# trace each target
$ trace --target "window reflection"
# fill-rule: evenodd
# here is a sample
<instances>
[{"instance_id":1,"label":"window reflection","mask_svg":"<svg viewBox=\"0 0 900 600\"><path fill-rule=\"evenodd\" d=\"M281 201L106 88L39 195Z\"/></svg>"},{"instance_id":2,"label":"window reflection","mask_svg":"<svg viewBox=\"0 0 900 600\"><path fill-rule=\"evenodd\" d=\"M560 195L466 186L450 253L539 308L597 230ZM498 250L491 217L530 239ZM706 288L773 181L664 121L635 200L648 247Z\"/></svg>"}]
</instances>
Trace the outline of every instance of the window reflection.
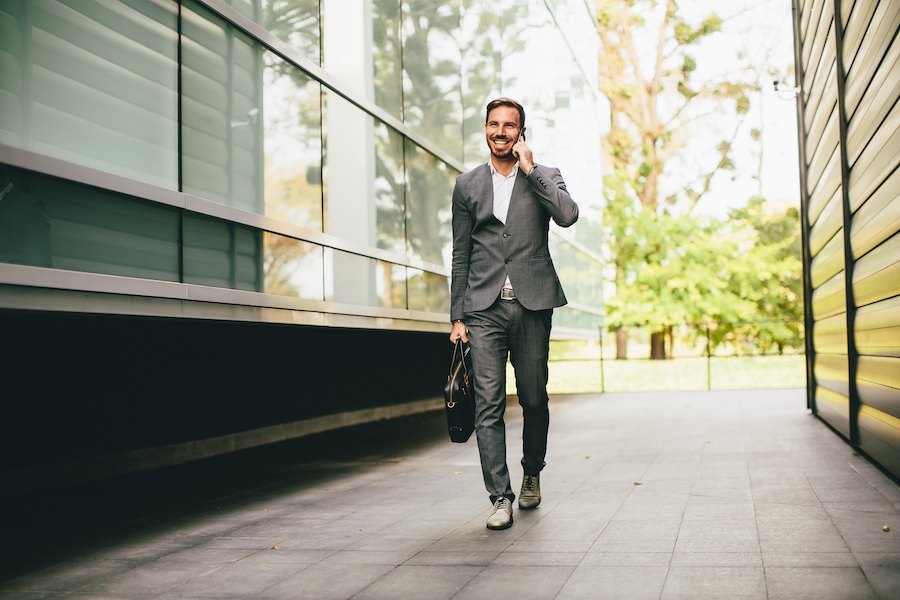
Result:
<instances>
[{"instance_id":1,"label":"window reflection","mask_svg":"<svg viewBox=\"0 0 900 600\"><path fill-rule=\"evenodd\" d=\"M183 217L183 248L184 282L195 284L252 291L263 292L262 253L262 232L242 225L191 213L185 213Z\"/></svg>"},{"instance_id":2,"label":"window reflection","mask_svg":"<svg viewBox=\"0 0 900 600\"><path fill-rule=\"evenodd\" d=\"M407 308L407 267L382 261L376 261L376 289L378 300L378 306L403 309Z\"/></svg>"},{"instance_id":3,"label":"window reflection","mask_svg":"<svg viewBox=\"0 0 900 600\"><path fill-rule=\"evenodd\" d=\"M268 293L317 300L323 300L322 248L314 244L230 222L192 213L185 213L183 219L183 240L184 282L188 283Z\"/></svg>"},{"instance_id":4,"label":"window reflection","mask_svg":"<svg viewBox=\"0 0 900 600\"><path fill-rule=\"evenodd\" d=\"M320 102L320 85L308 77L301 71L271 53L266 53L264 109L265 161L265 193L266 215L274 218L310 229L323 231L322 171L321 167L322 155Z\"/></svg>"},{"instance_id":5,"label":"window reflection","mask_svg":"<svg viewBox=\"0 0 900 600\"><path fill-rule=\"evenodd\" d=\"M400 0L371 0L373 17L373 46L372 50L374 90L374 99L376 104L397 118L402 120L402 79L401 4Z\"/></svg>"},{"instance_id":6,"label":"window reflection","mask_svg":"<svg viewBox=\"0 0 900 600\"><path fill-rule=\"evenodd\" d=\"M410 0L404 3L404 15L402 27L403 43L403 63L404 116L406 123L458 159L462 161L462 113L460 73L461 61L460 47L457 39L459 31L459 3L442 0Z\"/></svg>"},{"instance_id":7,"label":"window reflection","mask_svg":"<svg viewBox=\"0 0 900 600\"><path fill-rule=\"evenodd\" d=\"M376 152L375 206L376 210L376 246L380 248L402 254L406 254L405 183L403 141L403 136L383 123L377 121L374 132Z\"/></svg>"},{"instance_id":8,"label":"window reflection","mask_svg":"<svg viewBox=\"0 0 900 600\"><path fill-rule=\"evenodd\" d=\"M57 0L53 2L6 0L0 3L0 142L173 190L178 186L177 4L170 0L148 0L140 2L85 0Z\"/></svg>"},{"instance_id":9,"label":"window reflection","mask_svg":"<svg viewBox=\"0 0 900 600\"><path fill-rule=\"evenodd\" d=\"M450 294L449 279L445 276L423 271L417 269L409 268L408 290L409 300L409 310L449 313L450 309Z\"/></svg>"},{"instance_id":10,"label":"window reflection","mask_svg":"<svg viewBox=\"0 0 900 600\"><path fill-rule=\"evenodd\" d=\"M160 280L179 281L178 210L171 207L133 199L122 195L6 166L0 166L0 262Z\"/></svg>"},{"instance_id":11,"label":"window reflection","mask_svg":"<svg viewBox=\"0 0 900 600\"><path fill-rule=\"evenodd\" d=\"M321 193L320 86L301 71L266 50L257 42L197 5L186 1L182 24L183 37L182 102L183 190L194 195L315 230L322 229Z\"/></svg>"},{"instance_id":12,"label":"window reflection","mask_svg":"<svg viewBox=\"0 0 900 600\"><path fill-rule=\"evenodd\" d=\"M408 203L408 224L410 255L425 261L440 265L449 265L452 247L451 214L451 199L455 178L459 173L414 144L407 140L406 147L407 167L410 191Z\"/></svg>"},{"instance_id":13,"label":"window reflection","mask_svg":"<svg viewBox=\"0 0 900 600\"><path fill-rule=\"evenodd\" d=\"M291 296L307 299L320 300L324 298L323 259L323 248L311 243L271 233L265 232L264 258L265 278L265 292L270 293Z\"/></svg>"},{"instance_id":14,"label":"window reflection","mask_svg":"<svg viewBox=\"0 0 900 600\"><path fill-rule=\"evenodd\" d=\"M320 65L320 39L319 0L226 0L227 3L314 62Z\"/></svg>"},{"instance_id":15,"label":"window reflection","mask_svg":"<svg viewBox=\"0 0 900 600\"><path fill-rule=\"evenodd\" d=\"M353 241L405 254L406 250L403 138L400 134L333 92L325 92L325 137L326 157L324 169L326 232Z\"/></svg>"}]
</instances>

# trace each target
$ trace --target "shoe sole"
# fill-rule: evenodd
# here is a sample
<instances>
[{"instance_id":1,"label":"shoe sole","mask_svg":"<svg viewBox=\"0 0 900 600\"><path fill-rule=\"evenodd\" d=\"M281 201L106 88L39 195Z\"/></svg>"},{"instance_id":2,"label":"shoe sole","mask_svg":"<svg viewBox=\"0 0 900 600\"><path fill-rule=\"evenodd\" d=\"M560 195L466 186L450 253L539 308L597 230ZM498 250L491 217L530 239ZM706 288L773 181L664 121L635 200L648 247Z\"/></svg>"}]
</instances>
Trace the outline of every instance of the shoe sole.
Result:
<instances>
[{"instance_id":1,"label":"shoe sole","mask_svg":"<svg viewBox=\"0 0 900 600\"><path fill-rule=\"evenodd\" d=\"M540 501L539 500L536 504L532 505L524 505L521 503L518 504L519 509L527 510L531 510L536 508L540 505Z\"/></svg>"}]
</instances>

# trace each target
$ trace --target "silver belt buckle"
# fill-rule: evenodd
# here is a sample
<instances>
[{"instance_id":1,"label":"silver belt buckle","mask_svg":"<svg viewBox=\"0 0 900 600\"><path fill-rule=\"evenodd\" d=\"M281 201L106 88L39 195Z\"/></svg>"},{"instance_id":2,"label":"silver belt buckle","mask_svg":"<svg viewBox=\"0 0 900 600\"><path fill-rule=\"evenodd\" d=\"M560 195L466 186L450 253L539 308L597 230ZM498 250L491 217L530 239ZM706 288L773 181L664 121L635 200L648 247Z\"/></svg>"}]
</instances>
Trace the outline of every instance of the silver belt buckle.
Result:
<instances>
[{"instance_id":1,"label":"silver belt buckle","mask_svg":"<svg viewBox=\"0 0 900 600\"><path fill-rule=\"evenodd\" d=\"M501 291L500 298L506 300L515 300L516 296L514 290L510 288L502 288Z\"/></svg>"}]
</instances>

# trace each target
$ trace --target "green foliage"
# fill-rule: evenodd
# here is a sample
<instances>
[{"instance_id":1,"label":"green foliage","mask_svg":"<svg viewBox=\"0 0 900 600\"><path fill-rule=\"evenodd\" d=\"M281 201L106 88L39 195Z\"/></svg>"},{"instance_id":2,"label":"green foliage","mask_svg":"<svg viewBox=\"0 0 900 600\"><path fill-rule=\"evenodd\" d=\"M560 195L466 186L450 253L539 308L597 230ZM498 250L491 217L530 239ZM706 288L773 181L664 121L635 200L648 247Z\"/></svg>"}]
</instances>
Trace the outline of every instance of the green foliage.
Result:
<instances>
[{"instance_id":1,"label":"green foliage","mask_svg":"<svg viewBox=\"0 0 900 600\"><path fill-rule=\"evenodd\" d=\"M604 145L613 171L604 178L606 202L603 238L615 269L615 295L607 299L607 324L611 329L643 324L658 332L668 325L687 322L699 324L714 322L728 323L799 317L799 244L797 211L775 211L758 198L723 222L691 213L717 172L736 169L731 155L734 136L714 142L720 160L707 171L660 202L660 180L668 162L683 151L683 141L697 133L691 116L710 112L738 123L751 107L749 92L757 86L743 82L741 64L730 77L703 82L690 82L698 70L697 48L702 40L721 31L723 20L713 13L697 25L683 18L676 3L669 0L661 22L657 3L646 0L606 0L598 6L598 30L602 44L600 68L603 93L610 99L612 123ZM797 345L797 324L776 323L765 325L720 325L711 332L712 344L753 345L755 349ZM656 14L655 22L642 17ZM636 58L655 56L655 61Z\"/></svg>"}]
</instances>

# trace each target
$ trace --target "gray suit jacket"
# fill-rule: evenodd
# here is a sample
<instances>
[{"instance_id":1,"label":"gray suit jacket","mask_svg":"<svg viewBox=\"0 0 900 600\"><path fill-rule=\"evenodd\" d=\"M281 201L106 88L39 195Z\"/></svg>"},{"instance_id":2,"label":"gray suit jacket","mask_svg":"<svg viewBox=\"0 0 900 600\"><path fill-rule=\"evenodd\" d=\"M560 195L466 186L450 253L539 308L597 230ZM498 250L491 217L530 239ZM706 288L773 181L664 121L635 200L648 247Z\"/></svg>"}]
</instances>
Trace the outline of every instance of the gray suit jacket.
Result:
<instances>
[{"instance_id":1,"label":"gray suit jacket","mask_svg":"<svg viewBox=\"0 0 900 600\"><path fill-rule=\"evenodd\" d=\"M453 248L451 278L451 321L464 320L464 313L485 310L495 302L508 275L519 302L528 310L543 310L565 305L566 300L550 256L548 244L549 219L563 227L571 226L578 219L578 208L567 192L565 183L558 169L539 165L528 175L519 170L514 184L505 226L493 215L493 188L490 166L483 164L457 178L453 194L452 207Z\"/></svg>"}]
</instances>

